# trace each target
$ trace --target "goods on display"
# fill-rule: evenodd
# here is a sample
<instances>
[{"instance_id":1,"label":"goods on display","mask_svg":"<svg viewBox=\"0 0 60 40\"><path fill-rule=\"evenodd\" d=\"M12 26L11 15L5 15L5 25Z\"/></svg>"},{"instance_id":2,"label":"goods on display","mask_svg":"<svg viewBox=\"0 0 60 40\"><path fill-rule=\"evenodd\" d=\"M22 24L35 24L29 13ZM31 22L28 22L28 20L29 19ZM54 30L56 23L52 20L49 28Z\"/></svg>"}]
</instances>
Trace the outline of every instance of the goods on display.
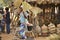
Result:
<instances>
[{"instance_id":1,"label":"goods on display","mask_svg":"<svg viewBox=\"0 0 60 40\"><path fill-rule=\"evenodd\" d=\"M40 26L36 26L36 31L37 33L41 33L41 29Z\"/></svg>"},{"instance_id":2,"label":"goods on display","mask_svg":"<svg viewBox=\"0 0 60 40\"><path fill-rule=\"evenodd\" d=\"M48 36L48 28L45 24L41 27L42 35L44 36Z\"/></svg>"},{"instance_id":3,"label":"goods on display","mask_svg":"<svg viewBox=\"0 0 60 40\"><path fill-rule=\"evenodd\" d=\"M56 28L54 24L52 23L51 22L48 26L49 29L49 33L55 33L56 32Z\"/></svg>"},{"instance_id":4,"label":"goods on display","mask_svg":"<svg viewBox=\"0 0 60 40\"><path fill-rule=\"evenodd\" d=\"M22 2L22 5L23 11L26 11L32 8L32 6L26 2Z\"/></svg>"},{"instance_id":5,"label":"goods on display","mask_svg":"<svg viewBox=\"0 0 60 40\"><path fill-rule=\"evenodd\" d=\"M49 37L50 40L59 40L60 39L58 35L54 34L51 34Z\"/></svg>"},{"instance_id":6,"label":"goods on display","mask_svg":"<svg viewBox=\"0 0 60 40\"><path fill-rule=\"evenodd\" d=\"M14 1L14 5L17 9L19 7L22 2L22 0L16 0Z\"/></svg>"},{"instance_id":7,"label":"goods on display","mask_svg":"<svg viewBox=\"0 0 60 40\"><path fill-rule=\"evenodd\" d=\"M40 8L36 7L32 7L30 10L34 13L32 14L36 14L34 15L37 16L37 14L42 12L43 10ZM34 11L33 12L33 10L34 10Z\"/></svg>"},{"instance_id":8,"label":"goods on display","mask_svg":"<svg viewBox=\"0 0 60 40\"><path fill-rule=\"evenodd\" d=\"M60 34L60 24L58 24L57 27L57 34Z\"/></svg>"}]
</instances>

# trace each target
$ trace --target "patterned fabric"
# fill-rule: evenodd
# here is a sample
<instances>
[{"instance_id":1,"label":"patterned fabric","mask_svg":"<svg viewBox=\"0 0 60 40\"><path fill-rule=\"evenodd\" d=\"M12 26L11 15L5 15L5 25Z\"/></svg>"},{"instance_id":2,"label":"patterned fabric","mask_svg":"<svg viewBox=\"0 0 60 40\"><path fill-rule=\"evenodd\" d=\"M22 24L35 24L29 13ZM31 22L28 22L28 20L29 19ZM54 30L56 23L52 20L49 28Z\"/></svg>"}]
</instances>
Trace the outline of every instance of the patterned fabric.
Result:
<instances>
[{"instance_id":1,"label":"patterned fabric","mask_svg":"<svg viewBox=\"0 0 60 40\"><path fill-rule=\"evenodd\" d=\"M20 23L20 29L19 34L20 34L22 38L26 38L25 32L27 31L27 24L25 24L29 22L28 21L25 17L26 16L27 18L28 14L27 12L24 12L24 15L22 11L20 14L20 15L20 21L21 25Z\"/></svg>"},{"instance_id":2,"label":"patterned fabric","mask_svg":"<svg viewBox=\"0 0 60 40\"><path fill-rule=\"evenodd\" d=\"M25 23L25 18L23 12L21 12L20 15L20 21L21 23Z\"/></svg>"}]
</instances>

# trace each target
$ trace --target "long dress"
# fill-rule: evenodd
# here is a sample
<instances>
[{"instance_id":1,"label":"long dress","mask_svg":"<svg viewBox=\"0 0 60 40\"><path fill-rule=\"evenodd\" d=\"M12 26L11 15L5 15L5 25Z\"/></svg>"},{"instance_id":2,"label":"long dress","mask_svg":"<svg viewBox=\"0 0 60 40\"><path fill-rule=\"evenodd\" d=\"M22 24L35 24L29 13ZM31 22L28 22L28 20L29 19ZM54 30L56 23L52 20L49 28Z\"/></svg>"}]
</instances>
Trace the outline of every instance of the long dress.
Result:
<instances>
[{"instance_id":1,"label":"long dress","mask_svg":"<svg viewBox=\"0 0 60 40\"><path fill-rule=\"evenodd\" d=\"M27 30L27 24L26 24L28 21L24 16L25 13L25 16L27 16L27 13L25 11L23 15L23 12L20 13L20 14L20 24L21 22L20 27L20 32L19 32L21 36L21 37L25 39L26 37L25 33Z\"/></svg>"}]
</instances>

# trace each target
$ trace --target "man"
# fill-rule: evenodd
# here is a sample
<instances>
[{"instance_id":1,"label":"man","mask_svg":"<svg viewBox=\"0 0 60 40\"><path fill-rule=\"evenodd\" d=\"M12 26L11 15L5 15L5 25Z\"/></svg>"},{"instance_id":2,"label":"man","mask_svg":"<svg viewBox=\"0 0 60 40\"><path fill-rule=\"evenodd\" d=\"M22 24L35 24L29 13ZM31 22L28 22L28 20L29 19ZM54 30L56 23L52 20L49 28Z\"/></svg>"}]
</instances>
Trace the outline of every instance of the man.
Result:
<instances>
[{"instance_id":1,"label":"man","mask_svg":"<svg viewBox=\"0 0 60 40\"><path fill-rule=\"evenodd\" d=\"M6 12L6 26L7 32L9 35L10 31L10 15L9 8L7 7L5 8Z\"/></svg>"}]
</instances>

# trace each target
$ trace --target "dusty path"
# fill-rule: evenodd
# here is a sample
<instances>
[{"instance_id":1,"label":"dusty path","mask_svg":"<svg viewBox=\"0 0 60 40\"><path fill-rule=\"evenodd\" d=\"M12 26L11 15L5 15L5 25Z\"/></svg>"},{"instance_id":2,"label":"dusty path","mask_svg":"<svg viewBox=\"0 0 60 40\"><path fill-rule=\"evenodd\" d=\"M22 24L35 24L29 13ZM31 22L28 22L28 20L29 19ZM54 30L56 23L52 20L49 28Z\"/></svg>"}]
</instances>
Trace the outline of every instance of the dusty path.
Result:
<instances>
[{"instance_id":1,"label":"dusty path","mask_svg":"<svg viewBox=\"0 0 60 40\"><path fill-rule=\"evenodd\" d=\"M2 40L13 40L14 36L13 34L1 34L2 38ZM40 37L38 38L38 37L34 39L36 40L50 40L46 37ZM28 38L28 40L29 40L29 39Z\"/></svg>"}]
</instances>

